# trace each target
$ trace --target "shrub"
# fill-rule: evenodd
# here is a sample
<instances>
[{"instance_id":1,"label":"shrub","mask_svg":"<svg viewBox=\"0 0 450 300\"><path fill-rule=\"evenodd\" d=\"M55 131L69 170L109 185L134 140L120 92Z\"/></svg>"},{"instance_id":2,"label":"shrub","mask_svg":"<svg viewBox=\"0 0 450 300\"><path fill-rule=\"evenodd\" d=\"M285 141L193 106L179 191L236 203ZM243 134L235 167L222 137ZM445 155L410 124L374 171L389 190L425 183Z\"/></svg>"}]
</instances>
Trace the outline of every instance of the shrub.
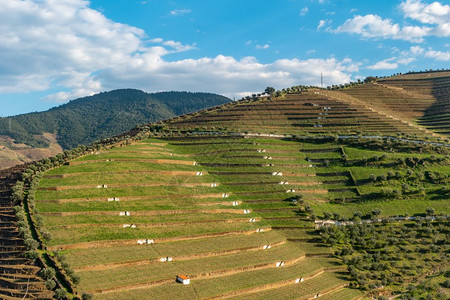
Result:
<instances>
[{"instance_id":1,"label":"shrub","mask_svg":"<svg viewBox=\"0 0 450 300\"><path fill-rule=\"evenodd\" d=\"M47 241L47 243L51 241L52 237L52 234L51 233L47 231L41 230L42 238L43 238L46 243Z\"/></svg>"},{"instance_id":2,"label":"shrub","mask_svg":"<svg viewBox=\"0 0 450 300\"><path fill-rule=\"evenodd\" d=\"M33 260L38 258L39 256L38 252L35 250L30 250L28 251L27 251L22 255L26 258Z\"/></svg>"},{"instance_id":3,"label":"shrub","mask_svg":"<svg viewBox=\"0 0 450 300\"><path fill-rule=\"evenodd\" d=\"M80 281L80 276L76 274L72 274L70 277L72 281L75 285L78 285Z\"/></svg>"},{"instance_id":4,"label":"shrub","mask_svg":"<svg viewBox=\"0 0 450 300\"><path fill-rule=\"evenodd\" d=\"M38 274L41 277L46 280L49 280L53 278L54 277L56 273L54 269L50 267L46 268L44 268L39 271Z\"/></svg>"},{"instance_id":5,"label":"shrub","mask_svg":"<svg viewBox=\"0 0 450 300\"><path fill-rule=\"evenodd\" d=\"M387 176L385 174L381 174L383 175L378 176L378 180L381 181L386 181L387 180Z\"/></svg>"},{"instance_id":6,"label":"shrub","mask_svg":"<svg viewBox=\"0 0 450 300\"><path fill-rule=\"evenodd\" d=\"M377 208L371 211L371 215L375 217L375 216L379 216L381 213L382 212L381 209Z\"/></svg>"},{"instance_id":7,"label":"shrub","mask_svg":"<svg viewBox=\"0 0 450 300\"><path fill-rule=\"evenodd\" d=\"M82 295L82 300L91 300L93 299L93 295L89 293L85 292L83 292Z\"/></svg>"},{"instance_id":8,"label":"shrub","mask_svg":"<svg viewBox=\"0 0 450 300\"><path fill-rule=\"evenodd\" d=\"M67 297L67 293L66 290L62 289L57 289L55 292L55 297L58 299L65 299Z\"/></svg>"},{"instance_id":9,"label":"shrub","mask_svg":"<svg viewBox=\"0 0 450 300\"><path fill-rule=\"evenodd\" d=\"M47 279L49 280L46 280L45 285L47 289L52 290L55 288L56 284L57 283L53 280L51 279Z\"/></svg>"},{"instance_id":10,"label":"shrub","mask_svg":"<svg viewBox=\"0 0 450 300\"><path fill-rule=\"evenodd\" d=\"M22 181L17 181L15 186L12 189L13 193L12 195L12 199L14 202L15 203L19 203L23 200L24 196L24 182Z\"/></svg>"},{"instance_id":11,"label":"shrub","mask_svg":"<svg viewBox=\"0 0 450 300\"><path fill-rule=\"evenodd\" d=\"M426 210L426 214L430 216L435 215L435 209L433 208L427 208Z\"/></svg>"},{"instance_id":12,"label":"shrub","mask_svg":"<svg viewBox=\"0 0 450 300\"><path fill-rule=\"evenodd\" d=\"M385 198L392 197L394 194L394 192L392 188L382 188L380 191L380 193L381 197Z\"/></svg>"},{"instance_id":13,"label":"shrub","mask_svg":"<svg viewBox=\"0 0 450 300\"><path fill-rule=\"evenodd\" d=\"M444 281L442 285L446 288L450 288L450 279L448 279Z\"/></svg>"},{"instance_id":14,"label":"shrub","mask_svg":"<svg viewBox=\"0 0 450 300\"><path fill-rule=\"evenodd\" d=\"M65 270L66 274L70 277L74 276L74 272L73 269L72 269L69 267L65 268Z\"/></svg>"},{"instance_id":15,"label":"shrub","mask_svg":"<svg viewBox=\"0 0 450 300\"><path fill-rule=\"evenodd\" d=\"M39 244L37 241L30 237L24 240L24 244L30 249L33 250L38 248Z\"/></svg>"}]
</instances>

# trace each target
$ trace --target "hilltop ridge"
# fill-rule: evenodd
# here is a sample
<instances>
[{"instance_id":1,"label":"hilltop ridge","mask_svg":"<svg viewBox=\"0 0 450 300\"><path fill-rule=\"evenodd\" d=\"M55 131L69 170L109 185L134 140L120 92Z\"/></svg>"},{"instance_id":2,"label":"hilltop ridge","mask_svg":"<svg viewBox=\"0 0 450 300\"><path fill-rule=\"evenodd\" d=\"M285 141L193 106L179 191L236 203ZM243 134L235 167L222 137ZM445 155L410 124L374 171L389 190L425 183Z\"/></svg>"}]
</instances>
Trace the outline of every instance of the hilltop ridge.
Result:
<instances>
[{"instance_id":1,"label":"hilltop ridge","mask_svg":"<svg viewBox=\"0 0 450 300\"><path fill-rule=\"evenodd\" d=\"M382 78L364 83L344 85L333 88L322 89L315 87L296 87L284 89L275 93L279 97L257 97L244 99L227 105L217 110L213 110L182 116L167 122L185 130L191 130L197 127L207 130L222 128L229 130L257 132L265 133L269 132L295 134L334 134L338 133L347 134L375 133L395 136L399 134L423 137L431 137L447 139L450 135L450 71L441 71L430 73L418 73Z\"/></svg>"},{"instance_id":2,"label":"hilltop ridge","mask_svg":"<svg viewBox=\"0 0 450 300\"><path fill-rule=\"evenodd\" d=\"M69 149L82 144L86 145L100 139L109 137L129 130L137 124L148 123L196 111L204 108L232 101L230 99L216 94L206 93L180 92L171 92L147 93L140 90L130 89L122 89L99 93L93 96L76 99L62 105L43 112L31 113L4 118L0 118L0 142L4 148L0 153L0 169L23 162L27 162L49 156L55 155L65 149Z\"/></svg>"}]
</instances>

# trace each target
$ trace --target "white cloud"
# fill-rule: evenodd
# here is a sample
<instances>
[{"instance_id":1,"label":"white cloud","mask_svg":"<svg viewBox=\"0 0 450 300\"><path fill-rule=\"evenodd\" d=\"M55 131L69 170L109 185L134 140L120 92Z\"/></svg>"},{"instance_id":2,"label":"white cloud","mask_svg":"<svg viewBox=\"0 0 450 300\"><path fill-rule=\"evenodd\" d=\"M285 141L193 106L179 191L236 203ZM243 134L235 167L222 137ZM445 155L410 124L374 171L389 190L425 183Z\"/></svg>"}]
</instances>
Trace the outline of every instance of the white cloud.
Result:
<instances>
[{"instance_id":1,"label":"white cloud","mask_svg":"<svg viewBox=\"0 0 450 300\"><path fill-rule=\"evenodd\" d=\"M376 15L369 14L365 16L356 15L353 19L349 19L342 25L337 28L336 32L343 32L359 34L365 37L387 37L392 36L398 34L399 30L399 26L396 24L392 24L391 20L388 19L384 20L380 17Z\"/></svg>"},{"instance_id":2,"label":"white cloud","mask_svg":"<svg viewBox=\"0 0 450 300\"><path fill-rule=\"evenodd\" d=\"M427 57L430 58L434 58L435 60L444 61L450 61L450 51L445 52L439 51L430 50L425 53L426 58Z\"/></svg>"},{"instance_id":3,"label":"white cloud","mask_svg":"<svg viewBox=\"0 0 450 300\"><path fill-rule=\"evenodd\" d=\"M298 83L319 85L321 69L328 84L344 83L351 80L351 73L358 71L360 65L348 59L340 61L333 58L300 60L296 59L282 59L266 64L260 63L253 57L248 57L238 60L229 56L219 55L213 58L207 57L196 59L187 59L171 62L160 60L153 69L143 69L139 66L135 66L126 68L120 67L104 71L102 79L108 86L141 88L152 91L159 90L187 90L215 92L229 96L238 96L249 91L256 91L261 90L268 85L272 85L278 88L300 84Z\"/></svg>"},{"instance_id":4,"label":"white cloud","mask_svg":"<svg viewBox=\"0 0 450 300\"><path fill-rule=\"evenodd\" d=\"M431 34L432 30L433 29L429 27L411 26L404 26L398 34L399 35L393 36L393 39L406 40L404 41L416 42L420 43L424 41L424 37L425 37Z\"/></svg>"},{"instance_id":5,"label":"white cloud","mask_svg":"<svg viewBox=\"0 0 450 300\"><path fill-rule=\"evenodd\" d=\"M320 20L318 25L317 28L318 29L323 28L321 27L325 26L326 23L325 20Z\"/></svg>"},{"instance_id":6,"label":"white cloud","mask_svg":"<svg viewBox=\"0 0 450 300\"><path fill-rule=\"evenodd\" d=\"M439 2L434 2L431 4L425 4L420 0L406 0L399 5L400 9L404 13L404 17L420 22L420 25L409 25L401 26L389 19L384 19L380 16L371 14L363 16L358 15L345 21L344 24L338 27L335 32L344 32L358 34L366 38L379 38L401 40L413 42L423 42L427 36L450 37L450 5L444 5Z\"/></svg>"},{"instance_id":7,"label":"white cloud","mask_svg":"<svg viewBox=\"0 0 450 300\"><path fill-rule=\"evenodd\" d=\"M449 37L450 35L450 21L449 23L439 24L439 26L438 27L434 29L434 33L438 36L445 37Z\"/></svg>"},{"instance_id":8,"label":"white cloud","mask_svg":"<svg viewBox=\"0 0 450 300\"><path fill-rule=\"evenodd\" d=\"M406 17L428 24L448 24L450 21L450 5L443 5L439 2L434 2L431 4L425 4L420 0L407 0L399 5Z\"/></svg>"},{"instance_id":9,"label":"white cloud","mask_svg":"<svg viewBox=\"0 0 450 300\"><path fill-rule=\"evenodd\" d=\"M318 26L317 25L317 30L319 30L324 27L324 26L329 25L332 23L332 20L326 19L324 20L320 20Z\"/></svg>"},{"instance_id":10,"label":"white cloud","mask_svg":"<svg viewBox=\"0 0 450 300\"><path fill-rule=\"evenodd\" d=\"M149 40L148 41L148 42L153 43L162 43L164 40L161 38L154 38Z\"/></svg>"},{"instance_id":11,"label":"white cloud","mask_svg":"<svg viewBox=\"0 0 450 300\"><path fill-rule=\"evenodd\" d=\"M177 52L182 52L194 49L196 49L195 44L195 43L191 45L184 45L181 43L176 41L170 40L168 41L164 41L163 40L162 45L170 47L174 49L176 53Z\"/></svg>"},{"instance_id":12,"label":"white cloud","mask_svg":"<svg viewBox=\"0 0 450 300\"><path fill-rule=\"evenodd\" d=\"M411 48L410 46L410 50L413 55L415 55L422 54L424 50L422 47L418 46L412 46Z\"/></svg>"},{"instance_id":13,"label":"white cloud","mask_svg":"<svg viewBox=\"0 0 450 300\"><path fill-rule=\"evenodd\" d=\"M92 94L97 91L101 91L102 88L100 82L95 80L88 74L79 74L79 78L73 78L75 74L71 74L70 79L65 85L73 87L72 90L67 92L60 92L48 95L49 96L44 97L44 101L61 103L71 99L77 98Z\"/></svg>"},{"instance_id":14,"label":"white cloud","mask_svg":"<svg viewBox=\"0 0 450 300\"><path fill-rule=\"evenodd\" d=\"M398 59L398 64L405 65L407 65L416 60L416 58L412 57L406 57Z\"/></svg>"},{"instance_id":15,"label":"white cloud","mask_svg":"<svg viewBox=\"0 0 450 300\"><path fill-rule=\"evenodd\" d=\"M259 45L259 44L254 48L259 49L267 49L271 46L269 44Z\"/></svg>"},{"instance_id":16,"label":"white cloud","mask_svg":"<svg viewBox=\"0 0 450 300\"><path fill-rule=\"evenodd\" d=\"M409 51L404 51L401 53L403 61L408 61L408 63L411 61L415 60L417 57L422 56L428 58L432 58L438 61L449 61L450 59L450 51L445 52L443 51L437 51L430 48L427 50L419 46L414 46L410 47Z\"/></svg>"},{"instance_id":17,"label":"white cloud","mask_svg":"<svg viewBox=\"0 0 450 300\"><path fill-rule=\"evenodd\" d=\"M344 24L338 27L334 32L340 33L344 32L349 33L358 34L366 38L376 38L393 39L404 40L412 42L424 42L423 38L431 33L432 28L428 27L410 26L404 26L402 29L399 24L395 24L389 19L383 19L377 15L370 14L363 16L357 15L350 19L346 20Z\"/></svg>"},{"instance_id":18,"label":"white cloud","mask_svg":"<svg viewBox=\"0 0 450 300\"><path fill-rule=\"evenodd\" d=\"M178 9L170 11L170 15L175 16L188 14L192 12L192 10L190 9Z\"/></svg>"},{"instance_id":19,"label":"white cloud","mask_svg":"<svg viewBox=\"0 0 450 300\"><path fill-rule=\"evenodd\" d=\"M91 73L113 63L122 63L142 49L142 40L145 36L145 32L140 29L123 24L115 23L108 19L98 11L88 8L89 3L85 1L67 0L61 1L51 0L34 2L30 0L22 1L16 0L0 1L0 58L0 71L0 92L42 91L60 85L74 89L75 94L79 94L75 90L79 89L80 93L89 94L98 92L97 84L88 84L80 88L76 83L81 82L89 83L95 80Z\"/></svg>"},{"instance_id":20,"label":"white cloud","mask_svg":"<svg viewBox=\"0 0 450 300\"><path fill-rule=\"evenodd\" d=\"M391 60L389 59L387 60L380 61L373 65L368 66L367 69L376 70L387 70L394 69L398 68L398 64L394 62L388 62Z\"/></svg>"},{"instance_id":21,"label":"white cloud","mask_svg":"<svg viewBox=\"0 0 450 300\"><path fill-rule=\"evenodd\" d=\"M450 5L444 5L436 1L430 4L425 4L420 0L407 0L400 4L400 9L404 12L405 18L409 18L420 22L424 24L438 25L434 27L426 27L429 35L433 35L441 37L450 37Z\"/></svg>"},{"instance_id":22,"label":"white cloud","mask_svg":"<svg viewBox=\"0 0 450 300\"><path fill-rule=\"evenodd\" d=\"M378 62L374 64L367 67L367 69L377 70L382 69L396 69L400 65L407 65L415 61L419 58L424 58L422 57L431 58L441 61L450 61L450 52L435 51L430 48L426 51L420 46L411 46L408 50L400 51L394 51L392 52L398 54L398 56L389 58Z\"/></svg>"},{"instance_id":23,"label":"white cloud","mask_svg":"<svg viewBox=\"0 0 450 300\"><path fill-rule=\"evenodd\" d=\"M309 9L308 7L305 7L301 9L299 14L300 16L304 16L308 13Z\"/></svg>"},{"instance_id":24,"label":"white cloud","mask_svg":"<svg viewBox=\"0 0 450 300\"><path fill-rule=\"evenodd\" d=\"M136 88L148 91L175 90L204 91L230 95L235 95L249 91L261 90L269 84L279 88L300 84L320 84L320 71L324 74L327 84L338 84L350 81L352 72L357 72L360 66L349 59L339 60L334 58L301 60L295 59L282 59L269 63L259 63L255 57L246 57L238 60L230 56L218 55L214 57L206 57L168 61L165 56L174 52L185 51L195 48L195 44L187 45L178 42L157 37L150 39L143 30L107 19L103 14L89 7L89 2L80 0L9 0L0 2L0 71L0 93L23 93L54 90L63 91L46 96L45 100L63 102L73 98L89 95L100 91L121 88Z\"/></svg>"}]
</instances>

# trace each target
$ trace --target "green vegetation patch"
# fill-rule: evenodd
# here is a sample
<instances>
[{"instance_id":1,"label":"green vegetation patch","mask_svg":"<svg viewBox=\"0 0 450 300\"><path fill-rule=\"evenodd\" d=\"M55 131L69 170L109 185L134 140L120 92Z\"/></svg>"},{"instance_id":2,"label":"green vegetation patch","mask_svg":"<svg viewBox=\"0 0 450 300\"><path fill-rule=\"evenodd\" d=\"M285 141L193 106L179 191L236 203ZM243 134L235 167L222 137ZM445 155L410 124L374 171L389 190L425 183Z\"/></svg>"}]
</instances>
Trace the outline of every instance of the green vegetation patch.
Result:
<instances>
[{"instance_id":1,"label":"green vegetation patch","mask_svg":"<svg viewBox=\"0 0 450 300\"><path fill-rule=\"evenodd\" d=\"M449 229L448 216L433 216L421 217L417 216L411 219L396 222L387 220L381 223L373 224L365 223L357 225L321 227L321 237L324 243L334 247L336 255L341 258L342 262L347 265L352 281L352 285L363 290L374 290L379 289L391 294L405 294L415 295L411 291L416 290L417 286L440 274L448 274L449 260L448 256L449 246L447 241ZM437 288L428 290L424 289L419 294L425 297L436 299L445 299L442 289Z\"/></svg>"}]
</instances>

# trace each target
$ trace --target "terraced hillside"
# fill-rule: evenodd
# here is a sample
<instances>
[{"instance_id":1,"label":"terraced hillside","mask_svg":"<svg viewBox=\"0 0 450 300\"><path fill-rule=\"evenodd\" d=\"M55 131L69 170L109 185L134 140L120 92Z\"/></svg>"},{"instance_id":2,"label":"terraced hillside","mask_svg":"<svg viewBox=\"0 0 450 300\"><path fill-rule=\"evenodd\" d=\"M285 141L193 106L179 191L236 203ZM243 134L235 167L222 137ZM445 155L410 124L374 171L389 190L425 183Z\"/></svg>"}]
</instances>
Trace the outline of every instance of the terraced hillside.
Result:
<instances>
[{"instance_id":1,"label":"terraced hillside","mask_svg":"<svg viewBox=\"0 0 450 300\"><path fill-rule=\"evenodd\" d=\"M158 295L163 298L186 296L190 298L253 295L277 288L293 294L307 287L311 295L344 286L345 282L333 274L342 270L342 266L329 256L331 250L307 241L314 238L313 223L306 219L300 207L288 200L287 183L279 184L285 177L272 175L274 168L263 167L267 160L257 150L263 146L274 163L283 162L283 171L291 170L289 180L294 180L289 187L301 189L306 193L320 192L306 176L313 173L296 143L292 142L237 139L217 139L213 141L201 139L147 140L127 147L117 148L76 159L68 165L48 172L41 181L37 195L37 207L44 220L45 228L54 236L48 246L49 250L59 250L66 255L67 261L81 278L79 289L93 294L99 299L141 298L145 295ZM183 286L174 282L175 275L187 274L194 283L190 286ZM305 281L296 288L296 280L301 278ZM320 282L326 279L329 285L325 288ZM224 163L214 164L219 159Z\"/></svg>"},{"instance_id":2,"label":"terraced hillside","mask_svg":"<svg viewBox=\"0 0 450 300\"><path fill-rule=\"evenodd\" d=\"M183 116L172 120L173 128L169 123L168 127L180 130L221 131L286 134L320 134L324 135L335 134L371 134L396 135L400 133L412 135L424 136L426 132L418 128L411 126L406 123L379 113L369 108L363 103L350 102L346 99L337 96L328 91L310 89L301 93L287 95L283 98L252 101L242 101L222 107L221 109L208 111L206 113Z\"/></svg>"},{"instance_id":3,"label":"terraced hillside","mask_svg":"<svg viewBox=\"0 0 450 300\"><path fill-rule=\"evenodd\" d=\"M69 298L83 295L84 299L357 299L409 291L408 283L421 284L426 279L439 275L440 283L449 266L446 237L450 178L449 146L418 141L426 138L427 132L407 121L372 109L358 98L340 92L312 89L280 98L241 101L138 128L104 143L81 147L55 158L40 162L23 173L25 214L32 228L33 236L39 242L38 255L44 258L46 272L40 271L48 282L57 281L56 295L63 295L67 289ZM402 230L392 229L392 234L407 234L409 237L418 233L411 232L410 220L429 228L417 229L424 236L424 244L413 246L429 254L421 267L410 266L406 260L412 257L413 247L399 243L397 251L405 251L405 255L398 254L391 266L406 265L404 275L389 266L390 260L370 235L366 225L372 223L377 229L392 223ZM370 286L351 267L354 257L368 258L367 253L358 253L367 247L371 252L379 252L383 261L382 278L370 278ZM355 226L368 242L358 239L358 247L349 252L344 234L337 231L320 235L319 229L326 225ZM191 279L188 286L174 281L181 274ZM56 270L56 276L44 276L50 266ZM402 279L391 283L390 278Z\"/></svg>"},{"instance_id":4,"label":"terraced hillside","mask_svg":"<svg viewBox=\"0 0 450 300\"><path fill-rule=\"evenodd\" d=\"M406 74L377 80L375 83L360 85L344 90L344 94L349 95L365 102L376 110L403 120L409 122L416 123L421 126L428 128L445 137L450 137L450 72L434 72L430 73Z\"/></svg>"},{"instance_id":5,"label":"terraced hillside","mask_svg":"<svg viewBox=\"0 0 450 300\"><path fill-rule=\"evenodd\" d=\"M0 229L1 236L0 253L0 299L48 298L52 297L52 292L48 291L42 279L35 274L42 268L34 263L31 259L24 257L26 247L24 243L24 239L20 236L17 226L17 220L13 210L14 203L11 199L11 195L12 187L20 177L20 172L23 171L23 167L16 167L15 169L3 170L0 173L1 184L0 189Z\"/></svg>"},{"instance_id":6,"label":"terraced hillside","mask_svg":"<svg viewBox=\"0 0 450 300\"><path fill-rule=\"evenodd\" d=\"M354 166L350 171L341 160L342 151L346 152L348 162L354 162L360 157L376 153L330 143L322 144L258 138L195 136L145 140L141 142L82 157L45 174L36 195L38 209L45 225L44 229L53 235L47 250L59 250L81 279L78 290L94 294L97 299L139 299L147 295L158 295L163 298L184 297L194 298L237 297L259 298L281 295L286 299L308 299L318 294L337 293L347 284L340 273L346 268L330 256L332 250L320 244L307 210L312 209L318 214L329 211L349 216L358 211L365 213L381 206L385 215L420 212L431 206L437 211L448 211L446 199L419 202L401 200L361 202L384 187L365 185L371 172L382 173L389 172L393 166L382 169L378 167ZM175 275L187 274L192 280L190 287L175 283ZM399 158L414 157L406 154L392 154L382 162L388 166ZM430 184L426 191L430 198L439 196L440 191ZM341 291L350 298L361 295L357 290ZM295 283L303 278L304 282Z\"/></svg>"}]
</instances>

